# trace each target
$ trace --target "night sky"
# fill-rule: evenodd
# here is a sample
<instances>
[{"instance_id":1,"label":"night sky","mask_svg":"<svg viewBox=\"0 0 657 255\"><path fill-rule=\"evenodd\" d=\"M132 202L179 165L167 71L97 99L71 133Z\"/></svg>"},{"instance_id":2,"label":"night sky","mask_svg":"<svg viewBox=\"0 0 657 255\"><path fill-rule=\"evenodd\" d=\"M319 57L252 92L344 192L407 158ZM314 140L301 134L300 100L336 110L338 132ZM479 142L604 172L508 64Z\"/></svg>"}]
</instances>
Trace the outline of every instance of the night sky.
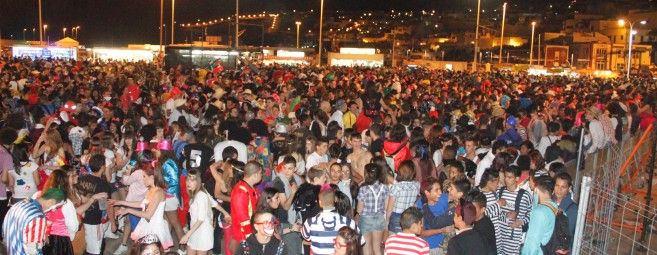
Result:
<instances>
[{"instance_id":1,"label":"night sky","mask_svg":"<svg viewBox=\"0 0 657 255\"><path fill-rule=\"evenodd\" d=\"M62 27L69 27L68 32L70 36L70 27L80 25L80 41L87 46L124 46L128 43L158 43L159 9L160 1L154 0L43 0L43 22L48 25L48 32L51 41L62 37ZM22 39L23 27L28 29L27 35L28 41L32 36L31 30L38 25L37 0L0 0L0 28L3 38L9 38L12 33L15 39ZM395 9L418 10L422 8L431 8L453 1L445 0L325 0L325 11L338 10L384 10ZM199 19L206 19L224 17L234 12L235 0L176 0L176 21L181 22L190 22ZM319 0L314 1L306 0L276 0L272 1L254 0L240 0L240 12L245 14L266 11L319 9ZM164 24L170 24L170 10L171 0L165 0L165 13Z\"/></svg>"}]
</instances>

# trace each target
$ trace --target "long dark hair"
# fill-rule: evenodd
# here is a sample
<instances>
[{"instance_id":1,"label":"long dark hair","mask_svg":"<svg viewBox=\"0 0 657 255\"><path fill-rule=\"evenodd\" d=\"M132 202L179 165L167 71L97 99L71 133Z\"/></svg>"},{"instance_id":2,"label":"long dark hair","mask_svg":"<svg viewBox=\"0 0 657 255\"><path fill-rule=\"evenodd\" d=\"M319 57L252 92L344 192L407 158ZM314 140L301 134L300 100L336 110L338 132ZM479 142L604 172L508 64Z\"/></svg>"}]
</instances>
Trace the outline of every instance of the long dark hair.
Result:
<instances>
[{"instance_id":1,"label":"long dark hair","mask_svg":"<svg viewBox=\"0 0 657 255\"><path fill-rule=\"evenodd\" d=\"M361 185L361 188L362 187L375 184L378 181L380 181L380 177L381 171L379 165L374 163L368 163L364 168L364 181Z\"/></svg>"},{"instance_id":2,"label":"long dark hair","mask_svg":"<svg viewBox=\"0 0 657 255\"><path fill-rule=\"evenodd\" d=\"M278 188L271 187L267 187L269 188L265 188L261 194L256 207L256 211L273 213L275 209L270 206L269 201L277 194L282 192L277 189Z\"/></svg>"}]
</instances>

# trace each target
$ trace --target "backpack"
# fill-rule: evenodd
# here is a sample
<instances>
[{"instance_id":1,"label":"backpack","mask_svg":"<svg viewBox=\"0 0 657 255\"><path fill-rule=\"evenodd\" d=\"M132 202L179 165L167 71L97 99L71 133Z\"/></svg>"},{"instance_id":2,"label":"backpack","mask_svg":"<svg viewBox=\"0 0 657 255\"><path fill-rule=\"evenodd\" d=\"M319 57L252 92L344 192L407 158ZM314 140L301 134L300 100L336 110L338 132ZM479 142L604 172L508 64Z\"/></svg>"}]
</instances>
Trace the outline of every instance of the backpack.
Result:
<instances>
[{"instance_id":1,"label":"backpack","mask_svg":"<svg viewBox=\"0 0 657 255\"><path fill-rule=\"evenodd\" d=\"M297 214L297 220L299 215L303 224L307 219L316 215L320 210L318 201L318 197L320 186L305 183L300 186L298 190L295 194L293 198L293 202L292 206Z\"/></svg>"},{"instance_id":2,"label":"backpack","mask_svg":"<svg viewBox=\"0 0 657 255\"><path fill-rule=\"evenodd\" d=\"M541 246L544 255L558 255L557 250L566 251L570 251L570 245L572 242L572 236L569 229L568 222L568 217L563 212L559 211L551 205L542 204L550 208L555 215L555 223L553 231L550 240L546 244ZM572 203L569 207L573 205Z\"/></svg>"},{"instance_id":3,"label":"backpack","mask_svg":"<svg viewBox=\"0 0 657 255\"><path fill-rule=\"evenodd\" d=\"M520 188L516 197L514 205L514 211L517 213L519 213L521 201L523 196L526 191L525 189ZM498 190L498 199L502 199L502 196L505 189L505 187L503 187ZM528 228L528 223L527 223L522 226L522 232L527 232Z\"/></svg>"}]
</instances>

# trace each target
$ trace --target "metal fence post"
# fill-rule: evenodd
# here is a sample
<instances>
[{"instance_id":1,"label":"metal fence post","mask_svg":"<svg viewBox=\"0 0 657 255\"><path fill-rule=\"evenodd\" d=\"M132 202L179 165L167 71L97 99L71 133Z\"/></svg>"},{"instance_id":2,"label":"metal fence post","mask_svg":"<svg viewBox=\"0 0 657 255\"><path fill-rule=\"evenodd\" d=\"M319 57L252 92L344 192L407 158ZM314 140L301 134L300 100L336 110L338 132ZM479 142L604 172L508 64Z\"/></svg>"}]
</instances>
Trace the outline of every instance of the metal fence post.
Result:
<instances>
[{"instance_id":1,"label":"metal fence post","mask_svg":"<svg viewBox=\"0 0 657 255\"><path fill-rule=\"evenodd\" d=\"M579 205L576 224L576 228L575 233L573 239L573 244L572 255L579 255L581 250L582 240L583 235L586 222L586 216L588 209L589 201L591 190L591 177L585 176L582 181L580 194L579 201Z\"/></svg>"},{"instance_id":2,"label":"metal fence post","mask_svg":"<svg viewBox=\"0 0 657 255\"><path fill-rule=\"evenodd\" d=\"M645 200L645 204L643 216L644 216L643 225L640 241L641 245L637 247L637 250L642 251L647 251L648 248L645 246L646 236L652 225L651 218L649 215L649 210L652 198L652 188L654 175L655 165L655 160L657 149L657 138L654 136L657 135L657 129L653 128L653 139L651 147L652 149L652 153L648 171L649 174L647 188L647 192Z\"/></svg>"},{"instance_id":3,"label":"metal fence post","mask_svg":"<svg viewBox=\"0 0 657 255\"><path fill-rule=\"evenodd\" d=\"M583 152L583 146L584 136L585 126L582 126L580 133L580 137L577 160L576 168L575 172L576 176L574 184L575 184L573 191L575 193L573 197L578 198L580 191L579 189L582 176L581 169L582 165L581 165L583 158L584 153ZM579 202L579 199L578 201L575 202Z\"/></svg>"}]
</instances>

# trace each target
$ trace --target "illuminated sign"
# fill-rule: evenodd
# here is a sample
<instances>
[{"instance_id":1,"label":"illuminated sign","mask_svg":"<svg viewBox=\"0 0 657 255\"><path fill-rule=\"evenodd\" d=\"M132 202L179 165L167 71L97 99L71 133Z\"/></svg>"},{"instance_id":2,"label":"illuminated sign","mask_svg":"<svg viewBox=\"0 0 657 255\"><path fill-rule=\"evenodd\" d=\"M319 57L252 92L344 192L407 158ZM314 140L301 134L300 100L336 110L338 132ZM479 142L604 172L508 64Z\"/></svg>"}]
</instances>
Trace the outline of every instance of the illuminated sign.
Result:
<instances>
[{"instance_id":1,"label":"illuminated sign","mask_svg":"<svg viewBox=\"0 0 657 255\"><path fill-rule=\"evenodd\" d=\"M93 48L92 51L94 53L94 57L99 59L106 60L117 60L140 61L145 61L149 62L153 60L154 56L153 51L149 50L122 49L102 48Z\"/></svg>"},{"instance_id":2,"label":"illuminated sign","mask_svg":"<svg viewBox=\"0 0 657 255\"><path fill-rule=\"evenodd\" d=\"M288 57L301 58L305 57L305 52L301 51L292 51L282 50L278 50L276 55L279 57Z\"/></svg>"},{"instance_id":3,"label":"illuminated sign","mask_svg":"<svg viewBox=\"0 0 657 255\"><path fill-rule=\"evenodd\" d=\"M340 48L340 53L343 54L355 54L372 55L376 54L376 50L373 48Z\"/></svg>"},{"instance_id":4,"label":"illuminated sign","mask_svg":"<svg viewBox=\"0 0 657 255\"><path fill-rule=\"evenodd\" d=\"M46 47L20 46L13 46L12 49L12 57L28 57L33 59L44 58L67 59L77 59L77 48Z\"/></svg>"}]
</instances>

